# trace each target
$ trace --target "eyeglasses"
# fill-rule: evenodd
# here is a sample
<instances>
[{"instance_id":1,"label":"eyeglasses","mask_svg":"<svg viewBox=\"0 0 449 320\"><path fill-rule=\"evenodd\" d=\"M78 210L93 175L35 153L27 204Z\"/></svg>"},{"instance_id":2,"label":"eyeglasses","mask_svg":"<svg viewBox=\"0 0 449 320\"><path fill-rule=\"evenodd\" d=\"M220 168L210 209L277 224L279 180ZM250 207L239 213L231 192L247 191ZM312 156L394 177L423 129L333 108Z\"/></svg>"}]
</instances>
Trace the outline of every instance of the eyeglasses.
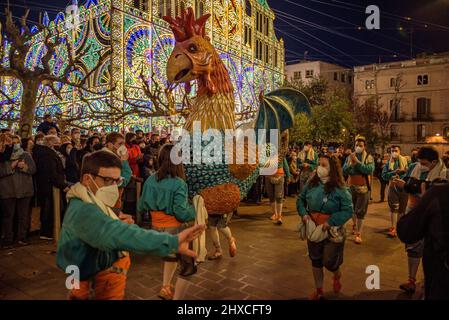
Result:
<instances>
[{"instance_id":1,"label":"eyeglasses","mask_svg":"<svg viewBox=\"0 0 449 320\"><path fill-rule=\"evenodd\" d=\"M100 175L94 174L92 174L96 177L102 178L106 186L107 185L111 185L115 183L116 184L119 186L124 182L124 178L122 177L120 177L116 179L109 177L105 177Z\"/></svg>"}]
</instances>

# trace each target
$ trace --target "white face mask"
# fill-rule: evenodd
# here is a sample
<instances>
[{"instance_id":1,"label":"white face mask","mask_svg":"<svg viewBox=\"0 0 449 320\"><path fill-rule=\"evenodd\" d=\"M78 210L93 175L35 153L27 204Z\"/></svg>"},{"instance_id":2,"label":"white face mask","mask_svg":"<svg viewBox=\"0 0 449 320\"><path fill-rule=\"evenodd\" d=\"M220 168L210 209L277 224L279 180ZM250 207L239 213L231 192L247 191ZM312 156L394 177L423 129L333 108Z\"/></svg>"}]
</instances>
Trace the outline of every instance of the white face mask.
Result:
<instances>
[{"instance_id":1,"label":"white face mask","mask_svg":"<svg viewBox=\"0 0 449 320\"><path fill-rule=\"evenodd\" d=\"M363 148L359 146L358 145L355 149L355 151L357 154L361 154L363 152Z\"/></svg>"},{"instance_id":2,"label":"white face mask","mask_svg":"<svg viewBox=\"0 0 449 320\"><path fill-rule=\"evenodd\" d=\"M399 157L399 153L397 152L393 152L392 155L393 158L396 159Z\"/></svg>"},{"instance_id":3,"label":"white face mask","mask_svg":"<svg viewBox=\"0 0 449 320\"><path fill-rule=\"evenodd\" d=\"M317 174L319 178L320 178L323 183L326 183L328 181L329 177L329 169L325 167L321 166L318 166L317 170Z\"/></svg>"},{"instance_id":4,"label":"white face mask","mask_svg":"<svg viewBox=\"0 0 449 320\"><path fill-rule=\"evenodd\" d=\"M430 170L430 168L426 166L422 165L420 165L420 171L423 172L429 172Z\"/></svg>"},{"instance_id":5,"label":"white face mask","mask_svg":"<svg viewBox=\"0 0 449 320\"><path fill-rule=\"evenodd\" d=\"M94 179L90 176L91 179L97 188L97 192L95 193L95 197L101 201L107 206L110 207L114 207L114 206L117 202L119 198L119 190L117 184L113 184L109 186L104 186L100 188L99 188Z\"/></svg>"}]
</instances>

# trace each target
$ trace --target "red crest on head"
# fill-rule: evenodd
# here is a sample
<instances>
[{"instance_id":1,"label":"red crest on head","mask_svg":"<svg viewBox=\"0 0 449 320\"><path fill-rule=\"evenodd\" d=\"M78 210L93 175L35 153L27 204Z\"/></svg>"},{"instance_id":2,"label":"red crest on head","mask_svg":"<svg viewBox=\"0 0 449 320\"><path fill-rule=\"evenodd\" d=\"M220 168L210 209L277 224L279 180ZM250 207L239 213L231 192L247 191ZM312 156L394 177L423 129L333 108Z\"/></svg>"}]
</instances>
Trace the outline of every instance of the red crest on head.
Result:
<instances>
[{"instance_id":1,"label":"red crest on head","mask_svg":"<svg viewBox=\"0 0 449 320\"><path fill-rule=\"evenodd\" d=\"M164 16L163 19L169 23L171 27L177 42L182 42L194 36L200 36L205 37L205 26L206 22L211 15L209 14L204 15L195 21L195 19L193 10L190 6L187 10L181 10L181 17L174 18L170 16Z\"/></svg>"}]
</instances>

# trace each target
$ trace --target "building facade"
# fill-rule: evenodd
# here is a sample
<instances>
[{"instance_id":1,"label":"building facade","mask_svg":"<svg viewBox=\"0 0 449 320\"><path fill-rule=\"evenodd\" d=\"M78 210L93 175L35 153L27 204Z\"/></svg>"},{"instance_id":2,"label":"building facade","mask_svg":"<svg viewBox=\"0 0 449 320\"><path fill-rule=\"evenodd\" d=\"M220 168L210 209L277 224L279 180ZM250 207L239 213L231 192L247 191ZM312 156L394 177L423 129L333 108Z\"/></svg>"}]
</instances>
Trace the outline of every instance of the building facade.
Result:
<instances>
[{"instance_id":1,"label":"building facade","mask_svg":"<svg viewBox=\"0 0 449 320\"><path fill-rule=\"evenodd\" d=\"M206 25L207 33L228 69L235 91L236 113L249 106L258 106L258 95L261 90L270 91L282 85L284 78L284 43L275 36L273 24L275 16L265 0L88 0L79 7L79 21L74 28L72 23L67 24L68 14L60 13L52 21L45 12L42 22L52 28L57 28L66 35L76 53L85 52L82 62L72 77L82 76L94 68L102 54L109 51L112 55L89 80L89 87L115 87L114 92L105 96L89 96L92 105L99 110L107 110L112 105L115 110L128 110L127 101L151 108L151 104L145 96L139 76L142 72L150 85L154 78L162 88L167 85L165 67L175 43L172 31L162 17L167 15L178 16L183 8L193 7L197 17L210 12L211 16ZM49 92L44 93L37 112L40 117L44 112L78 113L83 107L83 102L78 100L73 88L68 87L63 90L63 102L59 100ZM165 123L164 119L143 119L136 115L129 115L120 127L151 127L151 123L155 123L159 126ZM27 62L28 66L35 66L43 54L42 35L36 34L36 43L29 55ZM1 84L4 90L17 101L21 95L21 84L9 79L3 79ZM62 48L51 63L56 72L62 69L67 60L67 55ZM180 104L184 88L178 88L175 93L175 99ZM0 104L6 111L8 107L4 102ZM72 0L72 4L78 6L77 0ZM190 94L195 95L195 87ZM110 124L113 128L119 124Z\"/></svg>"},{"instance_id":2,"label":"building facade","mask_svg":"<svg viewBox=\"0 0 449 320\"><path fill-rule=\"evenodd\" d=\"M449 52L436 55L418 57L413 60L354 67L354 96L359 103L363 103L372 97L378 97L379 103L390 115L390 131L392 143L399 145L408 153L414 148L430 143L436 146L441 152L449 149Z\"/></svg>"},{"instance_id":3,"label":"building facade","mask_svg":"<svg viewBox=\"0 0 449 320\"><path fill-rule=\"evenodd\" d=\"M301 81L305 84L307 84L315 78L320 77L326 80L330 88L336 88L338 87L347 89L348 91L352 91L353 87L353 73L352 69L348 69L340 66L322 61L305 61L286 65L285 70L286 79L289 81Z\"/></svg>"}]
</instances>

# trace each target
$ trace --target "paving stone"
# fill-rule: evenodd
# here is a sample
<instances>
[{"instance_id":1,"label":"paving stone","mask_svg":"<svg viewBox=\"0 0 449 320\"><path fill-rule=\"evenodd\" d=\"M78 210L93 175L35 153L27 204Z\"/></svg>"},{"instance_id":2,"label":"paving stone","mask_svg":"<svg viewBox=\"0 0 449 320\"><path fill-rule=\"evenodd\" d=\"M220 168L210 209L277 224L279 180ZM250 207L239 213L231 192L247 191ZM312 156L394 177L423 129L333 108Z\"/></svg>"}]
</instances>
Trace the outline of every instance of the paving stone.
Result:
<instances>
[{"instance_id":1,"label":"paving stone","mask_svg":"<svg viewBox=\"0 0 449 320\"><path fill-rule=\"evenodd\" d=\"M307 254L306 242L299 240L295 231L299 218L295 211L296 199L288 197L284 207L284 224L280 227L273 225L269 219L270 210L266 201L263 206L242 206L230 225L233 233L237 240L238 252L235 258L229 258L226 241L221 237L224 253L223 258L215 261L207 261L199 265L197 274L188 279L191 283L186 296L187 300L218 299L226 300L261 299L306 299L314 287L311 264ZM330 299L418 299L423 291L419 288L414 296L403 295L397 287L407 276L407 262L403 244L397 239L390 239L384 233L390 224L387 203L371 203L366 220L362 245L354 244L351 235L351 223L347 225L348 238L345 245L344 263L341 269L343 274L343 291L338 295L332 294L332 274L326 271L324 285L326 296ZM0 299L66 299L67 291L65 287L66 274L56 267L55 244L34 239L31 246L7 250L0 250ZM160 300L157 296L162 282L162 261L160 257L132 254L132 263L128 278L126 298L134 300ZM381 273L381 290L368 290L365 285L366 269L368 265L377 265ZM208 249L213 250L212 245L208 236ZM423 280L421 268L417 280ZM378 193L375 185L374 194Z\"/></svg>"}]
</instances>

